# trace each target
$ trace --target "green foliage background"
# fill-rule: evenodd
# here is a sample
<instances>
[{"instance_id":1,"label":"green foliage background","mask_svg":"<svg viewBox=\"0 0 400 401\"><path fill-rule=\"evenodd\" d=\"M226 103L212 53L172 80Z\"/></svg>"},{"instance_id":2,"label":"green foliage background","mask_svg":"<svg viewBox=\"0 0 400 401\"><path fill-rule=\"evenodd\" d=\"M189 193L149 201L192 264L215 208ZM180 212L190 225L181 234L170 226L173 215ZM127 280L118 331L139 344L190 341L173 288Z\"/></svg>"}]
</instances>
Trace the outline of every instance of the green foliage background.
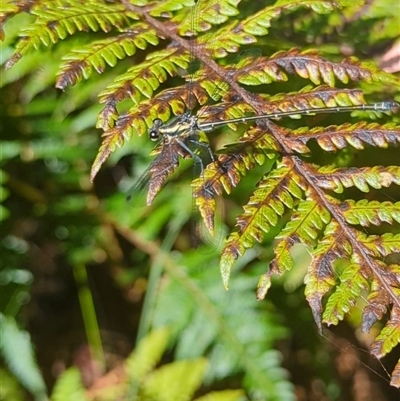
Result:
<instances>
[{"instance_id":1,"label":"green foliage background","mask_svg":"<svg viewBox=\"0 0 400 401\"><path fill-rule=\"evenodd\" d=\"M261 246L251 249L235 266L229 292L223 289L218 266L219 250L212 246L199 252L190 247L190 217L192 212L191 167L186 161L150 207L136 208L125 200L131 186L150 163L149 154L153 145L146 136L136 137L112 154L92 185L89 180L90 169L100 144L99 131L94 128L100 109L96 95L131 65L143 59L142 51L62 92L54 88L61 58L72 48L85 45L90 33L81 33L51 46L29 52L12 68L2 72L1 93L1 250L1 346L3 359L0 400L50 399L57 401L97 399L142 399L167 400L178 399L176 393L160 392L161 382L168 388L175 379L182 387L182 399L227 400L305 400L320 399L349 401L355 397L356 376L369 374L367 366L379 369L361 350L341 341L346 336L354 346L361 313L358 304L330 342L317 334L317 328L304 298L302 282L309 260L304 248L296 248L295 266L290 273L275 282L265 301L257 302L254 292L259 276L267 270L277 229L268 233ZM319 15L306 8L285 14L273 20L269 35L256 44L263 48L289 49L295 44L303 49L317 48L328 58L340 60L345 50L364 60L369 60L386 50L399 34L397 1L375 1L359 18L362 7L356 6ZM251 194L257 175L256 170L248 174L240 189L233 192L225 204L227 226L232 227L246 196ZM20 28L33 20L21 12L6 23L6 36L1 49L3 64L12 56ZM85 393L78 370L63 370L73 365L77 366L82 374L84 384L90 386L107 372L124 366L126 375L106 392ZM389 386L389 378L384 371L382 382L374 371L367 380L372 399L393 400L399 393ZM376 164L396 164L398 147L374 154ZM233 131L221 131L212 140L214 145L231 142ZM339 360L350 353L355 359L347 377ZM335 155L340 166L355 157L352 151L347 149ZM382 196L399 200L397 193L389 187ZM287 92L298 90L295 81L284 84ZM360 83L366 94L378 90ZM367 151L356 157L367 159L372 155ZM153 329L168 327L149 335ZM395 365L390 359L388 371ZM322 153L321 159L332 157Z\"/></svg>"}]
</instances>

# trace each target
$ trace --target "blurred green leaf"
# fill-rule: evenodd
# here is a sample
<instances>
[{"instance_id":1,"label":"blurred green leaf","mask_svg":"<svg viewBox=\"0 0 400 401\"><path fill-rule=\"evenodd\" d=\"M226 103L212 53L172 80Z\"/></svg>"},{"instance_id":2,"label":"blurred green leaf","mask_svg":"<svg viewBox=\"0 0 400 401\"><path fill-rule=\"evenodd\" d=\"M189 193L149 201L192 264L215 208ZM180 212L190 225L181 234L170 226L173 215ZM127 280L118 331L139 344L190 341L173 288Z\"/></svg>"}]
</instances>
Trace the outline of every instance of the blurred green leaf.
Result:
<instances>
[{"instance_id":1,"label":"blurred green leaf","mask_svg":"<svg viewBox=\"0 0 400 401\"><path fill-rule=\"evenodd\" d=\"M10 370L18 379L25 388L34 395L36 401L43 401L47 400L46 387L37 364L31 340L29 333L23 330L19 329L14 319L10 317L7 317L0 313L0 346L1 354Z\"/></svg>"}]
</instances>

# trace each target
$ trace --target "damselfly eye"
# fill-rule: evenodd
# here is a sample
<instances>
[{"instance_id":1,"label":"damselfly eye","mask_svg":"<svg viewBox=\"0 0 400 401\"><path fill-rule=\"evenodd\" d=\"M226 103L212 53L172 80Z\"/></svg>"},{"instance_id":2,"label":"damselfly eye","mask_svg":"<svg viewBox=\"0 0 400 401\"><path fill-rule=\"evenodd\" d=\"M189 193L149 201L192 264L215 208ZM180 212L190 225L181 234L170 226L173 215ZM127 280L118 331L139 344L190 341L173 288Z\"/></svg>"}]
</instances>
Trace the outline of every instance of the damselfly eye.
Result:
<instances>
[{"instance_id":1,"label":"damselfly eye","mask_svg":"<svg viewBox=\"0 0 400 401\"><path fill-rule=\"evenodd\" d=\"M159 139L160 135L159 128L162 126L163 122L161 119L157 118L156 117L153 121L153 124L150 131L149 132L149 136L152 141L155 141Z\"/></svg>"},{"instance_id":2,"label":"damselfly eye","mask_svg":"<svg viewBox=\"0 0 400 401\"><path fill-rule=\"evenodd\" d=\"M155 141L159 139L160 134L158 130L152 130L149 132L149 136L152 141Z\"/></svg>"},{"instance_id":3,"label":"damselfly eye","mask_svg":"<svg viewBox=\"0 0 400 401\"><path fill-rule=\"evenodd\" d=\"M153 129L155 129L159 127L163 124L163 121L161 119L157 118L156 117L153 121Z\"/></svg>"}]
</instances>

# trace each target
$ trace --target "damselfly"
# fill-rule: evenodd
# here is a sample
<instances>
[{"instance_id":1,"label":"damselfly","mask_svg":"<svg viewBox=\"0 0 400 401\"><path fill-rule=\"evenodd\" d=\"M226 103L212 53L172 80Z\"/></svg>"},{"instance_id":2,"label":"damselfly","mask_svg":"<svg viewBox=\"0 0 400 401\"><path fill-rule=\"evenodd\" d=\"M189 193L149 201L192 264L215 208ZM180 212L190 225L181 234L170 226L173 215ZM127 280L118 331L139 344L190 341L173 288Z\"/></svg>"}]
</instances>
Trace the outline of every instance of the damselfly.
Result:
<instances>
[{"instance_id":1,"label":"damselfly","mask_svg":"<svg viewBox=\"0 0 400 401\"><path fill-rule=\"evenodd\" d=\"M323 113L333 113L350 112L358 110L367 111L385 112L390 111L395 112L400 106L395 102L389 101L353 106L310 108L294 111L285 111L262 115L257 115L224 120L208 121L200 121L198 116L187 112L169 122L165 123L160 119L156 118L149 132L149 136L151 140L155 141L159 140L159 154L139 182L148 185L147 204L150 205L168 177L177 167L179 163L179 157L186 158L192 158L196 164L200 167L200 175L202 175L206 164L215 160L205 133L226 125L237 123L247 123L265 119L279 119L286 116L303 115L311 115Z\"/></svg>"}]
</instances>

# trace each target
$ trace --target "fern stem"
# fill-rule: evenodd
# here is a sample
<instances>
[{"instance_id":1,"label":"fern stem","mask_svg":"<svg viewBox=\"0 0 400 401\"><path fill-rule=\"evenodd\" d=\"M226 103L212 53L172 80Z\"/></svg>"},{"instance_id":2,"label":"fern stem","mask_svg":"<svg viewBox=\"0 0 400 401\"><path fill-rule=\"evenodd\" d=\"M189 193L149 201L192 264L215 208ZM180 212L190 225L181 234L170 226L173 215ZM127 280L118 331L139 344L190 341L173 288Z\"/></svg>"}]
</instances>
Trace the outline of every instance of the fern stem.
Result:
<instances>
[{"instance_id":1,"label":"fern stem","mask_svg":"<svg viewBox=\"0 0 400 401\"><path fill-rule=\"evenodd\" d=\"M187 220L187 216L183 213L174 218L171 222L166 236L161 246L161 252L157 256L151 265L147 289L145 297L136 341L136 346L149 332L152 324L153 314L157 299L157 291L162 273L164 269L165 261L165 254L169 253L182 227Z\"/></svg>"},{"instance_id":2,"label":"fern stem","mask_svg":"<svg viewBox=\"0 0 400 401\"><path fill-rule=\"evenodd\" d=\"M99 364L102 371L104 372L106 368L106 365L99 328L98 324L92 295L88 283L86 267L83 263L76 263L73 268L74 277L78 285L79 285L78 294L81 310L90 351L92 358Z\"/></svg>"}]
</instances>

